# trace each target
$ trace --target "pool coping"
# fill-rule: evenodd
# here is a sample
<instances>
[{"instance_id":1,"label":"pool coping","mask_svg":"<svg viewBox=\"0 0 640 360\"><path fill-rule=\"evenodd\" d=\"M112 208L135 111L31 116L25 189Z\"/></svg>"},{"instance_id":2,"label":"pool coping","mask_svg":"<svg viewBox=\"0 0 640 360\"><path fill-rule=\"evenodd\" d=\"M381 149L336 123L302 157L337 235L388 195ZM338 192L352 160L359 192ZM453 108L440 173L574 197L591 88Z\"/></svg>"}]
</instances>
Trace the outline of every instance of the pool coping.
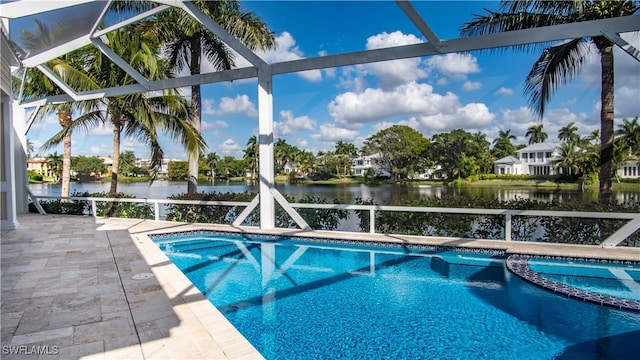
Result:
<instances>
[{"instance_id":1,"label":"pool coping","mask_svg":"<svg viewBox=\"0 0 640 360\"><path fill-rule=\"evenodd\" d=\"M636 312L640 312L640 301L628 299L623 299L584 290L561 283L548 278L532 270L528 264L529 259L534 259L539 257L532 257L527 255L513 254L506 259L506 263L507 267L510 271L528 282L555 293L568 297L603 306L607 306L621 310L626 310ZM565 258L565 260L583 260L585 259ZM610 262L614 264L619 262Z\"/></svg>"}]
</instances>

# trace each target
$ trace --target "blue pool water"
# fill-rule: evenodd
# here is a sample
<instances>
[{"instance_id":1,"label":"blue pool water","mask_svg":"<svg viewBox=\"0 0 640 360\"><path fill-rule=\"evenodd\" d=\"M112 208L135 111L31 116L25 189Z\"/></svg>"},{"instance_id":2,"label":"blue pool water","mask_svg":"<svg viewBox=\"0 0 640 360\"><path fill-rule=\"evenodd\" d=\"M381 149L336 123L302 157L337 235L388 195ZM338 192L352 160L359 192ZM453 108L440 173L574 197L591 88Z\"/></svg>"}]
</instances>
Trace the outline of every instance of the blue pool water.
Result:
<instances>
[{"instance_id":1,"label":"blue pool water","mask_svg":"<svg viewBox=\"0 0 640 360\"><path fill-rule=\"evenodd\" d=\"M640 267L632 265L602 263L582 261L567 261L539 259L530 259L528 263L530 268L534 271L543 275L548 278L561 283L587 291L611 296L620 298L640 301Z\"/></svg>"},{"instance_id":2,"label":"blue pool water","mask_svg":"<svg viewBox=\"0 0 640 360\"><path fill-rule=\"evenodd\" d=\"M601 359L628 359L640 353L640 314L613 309L559 296L530 284L509 273L502 256L464 252L361 246L280 239L276 240L244 235L223 235L213 233L155 237L155 242L194 284L267 359Z\"/></svg>"}]
</instances>

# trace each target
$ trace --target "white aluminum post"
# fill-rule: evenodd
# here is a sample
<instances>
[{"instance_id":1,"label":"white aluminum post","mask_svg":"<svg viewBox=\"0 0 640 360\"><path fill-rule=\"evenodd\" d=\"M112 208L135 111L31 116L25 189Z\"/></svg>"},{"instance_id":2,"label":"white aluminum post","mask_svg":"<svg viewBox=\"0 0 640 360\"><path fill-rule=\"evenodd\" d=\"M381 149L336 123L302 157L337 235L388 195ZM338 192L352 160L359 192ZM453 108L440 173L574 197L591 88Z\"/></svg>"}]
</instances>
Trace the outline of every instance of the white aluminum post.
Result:
<instances>
[{"instance_id":1,"label":"white aluminum post","mask_svg":"<svg viewBox=\"0 0 640 360\"><path fill-rule=\"evenodd\" d=\"M512 216L511 212L507 211L505 214L505 241L511 241L512 239Z\"/></svg>"},{"instance_id":2,"label":"white aluminum post","mask_svg":"<svg viewBox=\"0 0 640 360\"><path fill-rule=\"evenodd\" d=\"M259 68L258 75L258 101L259 123L259 134L258 138L259 146L259 187L260 209L260 229L271 229L275 228L275 201L270 189L275 187L273 137L273 107L272 84L272 76L270 66L266 65Z\"/></svg>"}]
</instances>

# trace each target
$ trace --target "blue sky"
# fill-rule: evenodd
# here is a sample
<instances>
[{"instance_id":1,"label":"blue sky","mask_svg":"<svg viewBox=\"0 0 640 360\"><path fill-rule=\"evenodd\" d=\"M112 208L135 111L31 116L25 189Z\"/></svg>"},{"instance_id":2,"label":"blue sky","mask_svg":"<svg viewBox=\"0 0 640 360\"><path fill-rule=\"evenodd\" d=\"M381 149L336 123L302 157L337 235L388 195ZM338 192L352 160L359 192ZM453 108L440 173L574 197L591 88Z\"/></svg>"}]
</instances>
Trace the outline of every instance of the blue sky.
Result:
<instances>
[{"instance_id":1,"label":"blue sky","mask_svg":"<svg viewBox=\"0 0 640 360\"><path fill-rule=\"evenodd\" d=\"M510 130L518 139L513 143L526 143L525 130L538 121L532 114L522 93L522 83L539 53L502 51L466 54L455 54L361 65L275 76L273 85L275 138L285 138L288 143L308 151L332 150L338 140L350 142L360 148L364 139L387 127L397 124L408 125L422 133L425 137L459 128L472 132L482 131L491 140L502 130ZM426 40L393 1L318 1L251 1L241 3L259 15L276 35L277 50L258 54L268 62L273 62L421 42ZM203 86L203 132L210 151L222 156L229 155L240 158L250 136L257 134L257 80L251 79ZM581 75L560 89L553 97L542 121L551 141L556 141L559 127L575 121L581 135L585 135L599 128L599 105L600 83L599 57L595 48ZM413 5L442 40L457 37L460 26L485 8L496 9L498 2L462 1L413 1ZM622 118L640 117L640 63L616 48L616 127ZM107 126L73 136L73 154L108 156L112 153L112 130ZM37 147L59 129L56 118L50 117L34 125L27 136ZM185 150L164 138L165 157L175 159L186 159ZM147 148L129 139L123 139L122 151L132 149L141 159L148 156ZM631 43L640 46L638 33L622 35ZM236 58L238 66L249 63L240 58Z\"/></svg>"}]
</instances>

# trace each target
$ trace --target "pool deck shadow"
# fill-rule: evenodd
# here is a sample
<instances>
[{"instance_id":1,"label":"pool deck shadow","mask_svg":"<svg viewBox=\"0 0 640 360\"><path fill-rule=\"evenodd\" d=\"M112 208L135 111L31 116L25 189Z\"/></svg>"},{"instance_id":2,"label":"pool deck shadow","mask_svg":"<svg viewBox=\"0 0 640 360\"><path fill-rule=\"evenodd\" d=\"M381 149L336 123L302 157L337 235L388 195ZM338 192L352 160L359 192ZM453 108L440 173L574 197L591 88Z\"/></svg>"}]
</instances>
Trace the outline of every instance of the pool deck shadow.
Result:
<instances>
[{"instance_id":1,"label":"pool deck shadow","mask_svg":"<svg viewBox=\"0 0 640 360\"><path fill-rule=\"evenodd\" d=\"M412 244L499 249L510 253L640 261L640 248L605 249L596 247L445 238L431 238L346 232L286 230L261 230L257 228L112 218L108 219L62 215L22 214L18 219L20 226L17 230L2 231L0 242L1 264L1 342L3 359L257 359L264 358L191 283L150 239L148 234L203 230L299 236L321 238L392 242Z\"/></svg>"},{"instance_id":2,"label":"pool deck shadow","mask_svg":"<svg viewBox=\"0 0 640 360\"><path fill-rule=\"evenodd\" d=\"M96 219L89 217L27 214L19 217L20 228L13 231L1 231L1 340L2 359L262 359L261 355L188 280L144 234L149 231L178 231L187 224L120 219Z\"/></svg>"}]
</instances>

